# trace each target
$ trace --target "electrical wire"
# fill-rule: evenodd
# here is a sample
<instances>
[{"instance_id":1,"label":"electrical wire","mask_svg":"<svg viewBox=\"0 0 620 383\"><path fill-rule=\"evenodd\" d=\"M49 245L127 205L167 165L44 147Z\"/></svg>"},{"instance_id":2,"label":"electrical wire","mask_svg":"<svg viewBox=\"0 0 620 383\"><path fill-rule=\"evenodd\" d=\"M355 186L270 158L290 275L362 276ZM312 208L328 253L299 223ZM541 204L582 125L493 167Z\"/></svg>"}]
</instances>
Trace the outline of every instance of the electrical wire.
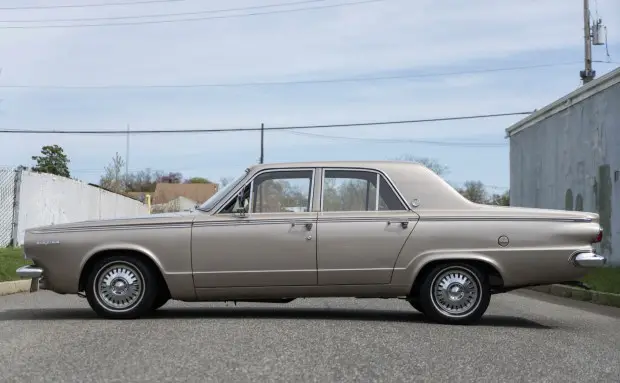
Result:
<instances>
[{"instance_id":1,"label":"electrical wire","mask_svg":"<svg viewBox=\"0 0 620 383\"><path fill-rule=\"evenodd\" d=\"M367 77L352 77L328 79L304 80L278 81L231 83L176 84L160 84L138 85L32 85L8 84L4 85L0 84L0 88L13 89L51 89L55 90L88 89L94 90L117 89L172 88L196 88L219 87L240 87L263 86L293 85L338 83L380 81L406 79L441 77L511 71L552 67L581 64L581 62L572 62L554 63L498 68L491 68L475 70L431 73L413 74ZM593 61L609 64L617 64L613 62Z\"/></svg>"},{"instance_id":2,"label":"electrical wire","mask_svg":"<svg viewBox=\"0 0 620 383\"><path fill-rule=\"evenodd\" d=\"M139 1L121 2L93 3L91 4L70 4L48 5L17 6L13 7L0 7L0 11L25 10L50 9L67 8L86 8L95 7L118 6L127 6L147 4L162 3L182 2L187 0L137 0Z\"/></svg>"},{"instance_id":3,"label":"electrical wire","mask_svg":"<svg viewBox=\"0 0 620 383\"><path fill-rule=\"evenodd\" d=\"M221 9L188 12L168 13L136 15L134 16L118 16L86 18L37 19L15 20L0 20L0 23L33 23L56 22L73 22L96 21L116 20L137 19L161 17L172 17L219 13L243 11L281 7L299 5L304 4L324 2L328 0L304 0L285 3L281 3L244 7Z\"/></svg>"},{"instance_id":4,"label":"electrical wire","mask_svg":"<svg viewBox=\"0 0 620 383\"><path fill-rule=\"evenodd\" d=\"M475 148L488 147L504 147L508 144L505 142L501 143L483 142L452 141L423 140L419 140L400 138L380 138L358 137L354 137L336 136L302 132L288 131L286 133L313 137L327 139L343 140L382 143L409 143L430 145L443 146L448 146L471 147Z\"/></svg>"},{"instance_id":5,"label":"electrical wire","mask_svg":"<svg viewBox=\"0 0 620 383\"><path fill-rule=\"evenodd\" d=\"M114 26L130 26L154 24L185 22L213 20L218 19L225 19L249 17L266 15L290 13L306 11L359 5L387 1L385 0L364 0L319 6L291 9L249 13L234 15L227 15L203 17L177 19L169 20L156 20L114 23L82 24L54 25L14 26L0 26L0 29L38 29L61 28L101 27Z\"/></svg>"},{"instance_id":6,"label":"electrical wire","mask_svg":"<svg viewBox=\"0 0 620 383\"><path fill-rule=\"evenodd\" d=\"M244 132L251 131L272 131L327 128L346 127L373 126L422 123L427 122L436 122L477 119L501 117L508 116L527 115L533 113L533 111L526 111L522 112L515 112L446 117L419 119L350 123L315 125L286 126L247 128L235 128L195 129L187 129L171 130L167 129L151 130L46 130L24 129L0 129L0 133L17 134L84 134L105 135L164 134L168 133L175 134L214 133Z\"/></svg>"}]
</instances>

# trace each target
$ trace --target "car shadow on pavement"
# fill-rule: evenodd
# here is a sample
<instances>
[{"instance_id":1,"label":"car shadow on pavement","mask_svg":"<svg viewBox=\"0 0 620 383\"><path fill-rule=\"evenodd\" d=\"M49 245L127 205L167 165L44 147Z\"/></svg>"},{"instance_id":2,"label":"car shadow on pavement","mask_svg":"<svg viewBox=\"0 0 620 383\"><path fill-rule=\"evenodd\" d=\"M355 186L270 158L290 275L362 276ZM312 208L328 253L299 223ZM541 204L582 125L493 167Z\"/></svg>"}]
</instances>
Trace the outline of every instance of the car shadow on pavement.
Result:
<instances>
[{"instance_id":1,"label":"car shadow on pavement","mask_svg":"<svg viewBox=\"0 0 620 383\"><path fill-rule=\"evenodd\" d=\"M416 311L410 311L359 309L303 308L271 307L267 308L251 307L197 308L188 307L184 308L173 307L169 308L164 307L151 314L140 319L145 320L174 320L200 319L204 320L217 319L251 319L322 320L329 321L336 320L359 321L427 323L431 323L425 316ZM90 309L68 309L39 308L35 309L11 309L0 312L0 321L24 320L102 320ZM473 326L504 327L541 329L551 329L552 327L519 317L487 314Z\"/></svg>"}]
</instances>

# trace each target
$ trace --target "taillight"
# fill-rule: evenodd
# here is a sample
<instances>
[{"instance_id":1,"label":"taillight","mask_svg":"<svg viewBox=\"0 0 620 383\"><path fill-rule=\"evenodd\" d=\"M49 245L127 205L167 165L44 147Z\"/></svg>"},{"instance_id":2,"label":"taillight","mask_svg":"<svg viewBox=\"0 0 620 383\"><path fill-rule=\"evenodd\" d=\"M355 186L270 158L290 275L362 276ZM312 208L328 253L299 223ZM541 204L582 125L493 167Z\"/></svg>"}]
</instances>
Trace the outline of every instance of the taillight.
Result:
<instances>
[{"instance_id":1,"label":"taillight","mask_svg":"<svg viewBox=\"0 0 620 383\"><path fill-rule=\"evenodd\" d=\"M600 228L598 233L593 242L594 243L598 243L602 241L603 237L603 230L604 229Z\"/></svg>"}]
</instances>

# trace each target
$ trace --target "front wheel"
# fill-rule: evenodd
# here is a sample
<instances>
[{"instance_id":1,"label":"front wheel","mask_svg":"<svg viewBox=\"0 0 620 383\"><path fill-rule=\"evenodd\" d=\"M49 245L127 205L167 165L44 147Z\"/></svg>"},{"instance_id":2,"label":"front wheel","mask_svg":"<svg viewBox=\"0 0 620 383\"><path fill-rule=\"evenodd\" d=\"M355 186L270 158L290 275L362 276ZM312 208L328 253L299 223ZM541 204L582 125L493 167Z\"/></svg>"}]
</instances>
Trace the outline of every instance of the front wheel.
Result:
<instances>
[{"instance_id":1,"label":"front wheel","mask_svg":"<svg viewBox=\"0 0 620 383\"><path fill-rule=\"evenodd\" d=\"M470 324L480 319L487 309L490 302L490 287L487 276L478 268L469 264L457 263L449 263L436 266L425 275L419 290L418 304L427 317L439 323L454 324Z\"/></svg>"},{"instance_id":2,"label":"front wheel","mask_svg":"<svg viewBox=\"0 0 620 383\"><path fill-rule=\"evenodd\" d=\"M157 296L153 303L152 310L156 310L160 308L166 304L170 299L170 295L165 291L160 291Z\"/></svg>"},{"instance_id":3,"label":"front wheel","mask_svg":"<svg viewBox=\"0 0 620 383\"><path fill-rule=\"evenodd\" d=\"M152 268L147 264L139 259L124 255L113 255L97 261L89 275L86 287L86 297L92 309L101 317L113 319L130 319L137 318L149 312L152 308L158 294L157 276Z\"/></svg>"}]
</instances>

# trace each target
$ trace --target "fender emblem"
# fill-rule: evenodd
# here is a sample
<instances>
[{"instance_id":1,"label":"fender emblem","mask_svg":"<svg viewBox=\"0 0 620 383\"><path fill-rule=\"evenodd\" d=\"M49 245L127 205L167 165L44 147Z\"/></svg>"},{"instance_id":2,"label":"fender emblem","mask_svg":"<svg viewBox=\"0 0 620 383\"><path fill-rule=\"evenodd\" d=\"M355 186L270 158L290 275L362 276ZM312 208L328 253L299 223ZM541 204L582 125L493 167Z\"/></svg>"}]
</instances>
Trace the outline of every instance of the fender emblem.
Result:
<instances>
[{"instance_id":1,"label":"fender emblem","mask_svg":"<svg viewBox=\"0 0 620 383\"><path fill-rule=\"evenodd\" d=\"M47 240L45 241L37 241L36 244L39 245L45 245L43 246L54 244L58 244L61 242L57 240Z\"/></svg>"}]
</instances>

